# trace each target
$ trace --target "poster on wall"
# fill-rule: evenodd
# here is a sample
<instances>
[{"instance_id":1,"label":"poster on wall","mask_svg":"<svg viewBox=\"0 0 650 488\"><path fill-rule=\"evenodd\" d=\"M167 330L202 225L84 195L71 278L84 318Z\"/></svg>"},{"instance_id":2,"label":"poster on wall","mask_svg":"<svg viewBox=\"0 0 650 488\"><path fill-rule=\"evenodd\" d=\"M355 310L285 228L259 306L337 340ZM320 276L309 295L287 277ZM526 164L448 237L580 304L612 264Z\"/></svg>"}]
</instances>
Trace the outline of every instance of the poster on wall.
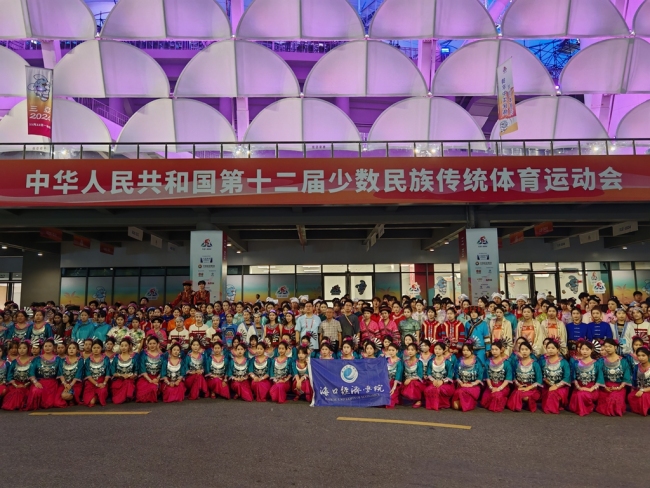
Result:
<instances>
[{"instance_id":1,"label":"poster on wall","mask_svg":"<svg viewBox=\"0 0 650 488\"><path fill-rule=\"evenodd\" d=\"M194 290L198 290L198 281L206 281L205 290L210 291L212 300L220 300L224 298L226 286L226 272L227 262L226 260L227 238L222 231L214 230L208 231L195 231L191 232L190 248L190 274Z\"/></svg>"},{"instance_id":2,"label":"poster on wall","mask_svg":"<svg viewBox=\"0 0 650 488\"><path fill-rule=\"evenodd\" d=\"M28 135L33 135L52 138L52 109L53 105L52 88L53 70L49 69L34 67L26 67L27 95L28 124L27 131Z\"/></svg>"},{"instance_id":3,"label":"poster on wall","mask_svg":"<svg viewBox=\"0 0 650 488\"><path fill-rule=\"evenodd\" d=\"M459 234L459 241L461 261L462 292L470 297L472 304L476 304L479 298L499 291L499 257L497 229L492 228L486 229L467 229Z\"/></svg>"}]
</instances>

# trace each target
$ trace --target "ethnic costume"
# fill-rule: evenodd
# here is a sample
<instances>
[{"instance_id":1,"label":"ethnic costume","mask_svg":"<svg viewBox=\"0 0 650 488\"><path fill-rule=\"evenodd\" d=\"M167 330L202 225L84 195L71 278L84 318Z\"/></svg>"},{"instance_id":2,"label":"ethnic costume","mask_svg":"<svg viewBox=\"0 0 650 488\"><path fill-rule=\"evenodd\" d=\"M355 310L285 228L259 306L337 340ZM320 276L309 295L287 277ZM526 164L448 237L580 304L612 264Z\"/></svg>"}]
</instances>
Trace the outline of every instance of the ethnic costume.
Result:
<instances>
[{"instance_id":1,"label":"ethnic costume","mask_svg":"<svg viewBox=\"0 0 650 488\"><path fill-rule=\"evenodd\" d=\"M513 345L513 332L511 323L506 318L499 320L495 318L489 321L490 336L491 344L498 340L502 341L505 347L505 355L509 357L512 353Z\"/></svg>"},{"instance_id":2,"label":"ethnic costume","mask_svg":"<svg viewBox=\"0 0 650 488\"><path fill-rule=\"evenodd\" d=\"M271 369L270 376L272 383L269 393L272 401L279 403L285 403L287 395L291 388L291 379L293 368L292 366L293 360L285 356L284 360L278 357L271 359Z\"/></svg>"},{"instance_id":3,"label":"ethnic costume","mask_svg":"<svg viewBox=\"0 0 650 488\"><path fill-rule=\"evenodd\" d=\"M545 338L553 338L558 340L560 344L560 351L562 355L566 355L568 353L567 340L567 332L565 324L558 318L551 320L547 318L541 324L545 334Z\"/></svg>"},{"instance_id":4,"label":"ethnic costume","mask_svg":"<svg viewBox=\"0 0 650 488\"><path fill-rule=\"evenodd\" d=\"M162 365L164 358L160 352L153 356L149 351L145 351L139 355L138 373L141 375L136 382L136 402L141 403L156 403L158 400L159 389L160 385L156 382L148 382L144 375L146 374L150 380L160 380Z\"/></svg>"},{"instance_id":5,"label":"ethnic costume","mask_svg":"<svg viewBox=\"0 0 650 488\"><path fill-rule=\"evenodd\" d=\"M82 398L85 405L92 406L90 402L96 396L100 405L105 406L108 398L109 390L108 385L102 388L96 386L89 380L92 380L99 384L103 383L109 379L111 374L111 364L109 358L102 354L101 359L97 361L91 356L84 360L84 377L85 377L83 394Z\"/></svg>"},{"instance_id":6,"label":"ethnic costume","mask_svg":"<svg viewBox=\"0 0 650 488\"><path fill-rule=\"evenodd\" d=\"M47 323L43 323L41 327L37 329L35 325L31 325L27 333L27 338L33 343L39 341L42 343L44 340L53 336L52 327Z\"/></svg>"},{"instance_id":7,"label":"ethnic costume","mask_svg":"<svg viewBox=\"0 0 650 488\"><path fill-rule=\"evenodd\" d=\"M598 361L593 361L586 363L581 359L579 360L573 360L572 367L574 382L574 388L571 394L569 406L569 410L581 416L589 415L592 412L599 397L598 390L600 386L604 385L601 363ZM578 386L581 388L595 388L594 391L587 391L579 390Z\"/></svg>"},{"instance_id":8,"label":"ethnic costume","mask_svg":"<svg viewBox=\"0 0 650 488\"><path fill-rule=\"evenodd\" d=\"M28 332L29 334L30 327L28 323L21 324L15 323L12 325L10 325L6 332L6 337L7 341L15 340L16 341L21 341L29 339Z\"/></svg>"},{"instance_id":9,"label":"ethnic costume","mask_svg":"<svg viewBox=\"0 0 650 488\"><path fill-rule=\"evenodd\" d=\"M248 381L248 361L244 358L239 359L234 357L230 363L230 370L228 375L231 380L230 387L233 393L235 399L241 397L243 401L251 402L253 398L252 390Z\"/></svg>"},{"instance_id":10,"label":"ethnic costume","mask_svg":"<svg viewBox=\"0 0 650 488\"><path fill-rule=\"evenodd\" d=\"M250 387L254 397L257 402L266 402L271 388L271 383L269 378L263 378L266 376L270 376L272 372L272 360L263 355L262 361L259 361L257 356L248 360L248 373L253 376L250 382Z\"/></svg>"},{"instance_id":11,"label":"ethnic costume","mask_svg":"<svg viewBox=\"0 0 650 488\"><path fill-rule=\"evenodd\" d=\"M453 321L446 321L443 323L435 330L434 337L436 341L442 341L448 343L452 353L458 355L462 346L466 339L465 326L458 320Z\"/></svg>"},{"instance_id":12,"label":"ethnic costume","mask_svg":"<svg viewBox=\"0 0 650 488\"><path fill-rule=\"evenodd\" d=\"M391 403L387 408L394 408L399 402L399 397L401 388L401 384L403 381L403 363L397 356L391 360L391 358L387 358L387 365L391 391L395 388L390 397Z\"/></svg>"},{"instance_id":13,"label":"ethnic costume","mask_svg":"<svg viewBox=\"0 0 650 488\"><path fill-rule=\"evenodd\" d=\"M403 372L404 384L402 385L400 394L403 398L413 402L420 402L424 393L423 372L422 362L418 358L414 357L412 360L408 359L403 359ZM410 380L408 384L406 384L406 380ZM406 321L402 321L403 324Z\"/></svg>"},{"instance_id":14,"label":"ethnic costume","mask_svg":"<svg viewBox=\"0 0 650 488\"><path fill-rule=\"evenodd\" d=\"M608 416L623 416L626 410L626 387L632 385L632 370L628 361L621 357L611 362L605 357L601 359L601 367L605 388L599 389L596 410L600 414ZM606 388L621 388L616 390L607 391Z\"/></svg>"},{"instance_id":15,"label":"ethnic costume","mask_svg":"<svg viewBox=\"0 0 650 488\"><path fill-rule=\"evenodd\" d=\"M113 376L110 383L110 388L113 404L121 404L127 401L135 399L135 387L137 375L137 357L135 353L130 353L128 359L124 360L119 353L112 359L111 370ZM128 378L118 377L114 376L117 375L132 375Z\"/></svg>"},{"instance_id":16,"label":"ethnic costume","mask_svg":"<svg viewBox=\"0 0 650 488\"><path fill-rule=\"evenodd\" d=\"M433 345L436 341L435 336L435 332L440 325L439 321L433 320L434 321L424 320L421 327L421 336L423 340L429 340Z\"/></svg>"},{"instance_id":17,"label":"ethnic costume","mask_svg":"<svg viewBox=\"0 0 650 488\"><path fill-rule=\"evenodd\" d=\"M310 382L309 373L308 361L307 359L304 366L300 365L297 359L292 362L292 376L293 374L292 388L293 392L296 396L294 400L298 400L303 393L307 402L312 402L313 393ZM300 385L298 385L298 379L300 379Z\"/></svg>"},{"instance_id":18,"label":"ethnic costume","mask_svg":"<svg viewBox=\"0 0 650 488\"><path fill-rule=\"evenodd\" d=\"M30 372L30 368L32 359L30 356L25 363L21 362L20 357L13 360L7 371L7 382L9 386L3 402L2 409L7 410L19 410L23 409L27 400ZM10 384L12 381L21 387L18 387Z\"/></svg>"},{"instance_id":19,"label":"ethnic costume","mask_svg":"<svg viewBox=\"0 0 650 488\"><path fill-rule=\"evenodd\" d=\"M485 365L487 359L486 354L486 350L489 350L491 346L491 336L489 327L486 321L479 317L476 320L470 319L465 325L466 338L472 340L474 345L474 353L481 362Z\"/></svg>"},{"instance_id":20,"label":"ethnic costume","mask_svg":"<svg viewBox=\"0 0 650 488\"><path fill-rule=\"evenodd\" d=\"M83 383L83 360L79 358L73 363L71 362L69 357L67 356L59 362L57 376L61 381L57 393L60 398L65 393L65 387L64 383L71 386L69 393L73 395L75 402L79 405L83 403L82 397Z\"/></svg>"},{"instance_id":21,"label":"ethnic costume","mask_svg":"<svg viewBox=\"0 0 650 488\"><path fill-rule=\"evenodd\" d=\"M541 369L538 363L534 358L530 357L530 363L526 365L519 359L513 363L513 369L514 387L508 399L507 405L508 409L517 412L522 410L525 402L527 402L530 412L533 413L537 410L537 402L541 399L541 394L539 388L542 384L542 374ZM534 387L527 391L520 391L519 386Z\"/></svg>"},{"instance_id":22,"label":"ethnic costume","mask_svg":"<svg viewBox=\"0 0 650 488\"><path fill-rule=\"evenodd\" d=\"M452 397L452 403L458 402L462 411L469 411L475 409L481 392L481 386L484 375L484 369L481 362L475 357L469 363L465 358L461 358L457 364L455 374L458 385ZM464 384L477 382L480 384L473 386L462 386Z\"/></svg>"},{"instance_id":23,"label":"ethnic costume","mask_svg":"<svg viewBox=\"0 0 650 488\"><path fill-rule=\"evenodd\" d=\"M0 405L2 402L2 397L6 392L8 388L6 383L7 381L7 374L10 363L4 359L0 358Z\"/></svg>"},{"instance_id":24,"label":"ethnic costume","mask_svg":"<svg viewBox=\"0 0 650 488\"><path fill-rule=\"evenodd\" d=\"M650 365L644 369L641 364L637 364L634 369L633 380L633 387L628 396L628 402L632 411L633 412L639 415L647 416L650 411ZM637 393L642 390L645 390L641 396L637 397Z\"/></svg>"},{"instance_id":25,"label":"ethnic costume","mask_svg":"<svg viewBox=\"0 0 650 488\"><path fill-rule=\"evenodd\" d=\"M485 379L490 381L481 398L481 406L493 412L502 412L506 406L510 392L510 385L513 380L513 374L510 362L506 359L502 359L498 362L491 358L487 363ZM490 382L495 391L490 390Z\"/></svg>"},{"instance_id":26,"label":"ethnic costume","mask_svg":"<svg viewBox=\"0 0 650 488\"><path fill-rule=\"evenodd\" d=\"M205 360L204 356L201 352L197 358L194 352L191 352L185 356L184 360L186 372L185 379L185 385L188 391L188 400L196 400L201 395L205 397L208 393L208 389L206 380L204 376L205 370L204 364Z\"/></svg>"},{"instance_id":27,"label":"ethnic costume","mask_svg":"<svg viewBox=\"0 0 650 488\"><path fill-rule=\"evenodd\" d=\"M522 337L526 339L532 346L533 352L537 357L543 354L544 348L543 342L546 337L545 335L545 331L540 321L533 319L529 325L523 320L519 322L516 335L517 338Z\"/></svg>"},{"instance_id":28,"label":"ethnic costume","mask_svg":"<svg viewBox=\"0 0 650 488\"><path fill-rule=\"evenodd\" d=\"M160 376L162 383L161 387L163 403L180 402L184 400L186 389L185 383L186 371L185 362L181 357L175 358L168 356L163 359ZM179 384L174 386L168 383L173 383L180 380Z\"/></svg>"},{"instance_id":29,"label":"ethnic costume","mask_svg":"<svg viewBox=\"0 0 650 488\"><path fill-rule=\"evenodd\" d=\"M34 378L36 382L41 384L42 388L38 388L34 383L29 388L25 410L49 409L55 407L65 407L66 404L57 393L58 391L57 372L59 364L61 360L58 356L54 356L51 360L47 360L44 356L38 356L31 361L29 374L30 378Z\"/></svg>"},{"instance_id":30,"label":"ethnic costume","mask_svg":"<svg viewBox=\"0 0 650 488\"><path fill-rule=\"evenodd\" d=\"M269 338L271 342L272 348L277 348L278 345L281 339L281 329L279 323L274 327L270 327L270 324L266 324L264 327L264 332L265 338Z\"/></svg>"},{"instance_id":31,"label":"ethnic costume","mask_svg":"<svg viewBox=\"0 0 650 488\"><path fill-rule=\"evenodd\" d=\"M543 412L547 414L557 414L568 405L568 401L571 378L571 369L569 363L559 355L553 363L547 356L542 356L539 360L540 368L542 372L543 383L543 387L541 395L541 403ZM549 388L554 386L558 387L552 391Z\"/></svg>"},{"instance_id":32,"label":"ethnic costume","mask_svg":"<svg viewBox=\"0 0 650 488\"><path fill-rule=\"evenodd\" d=\"M395 344L398 344L400 340L400 335L399 330L397 325L394 321L390 319L386 323L382 318L377 324L379 329L378 336L381 337L389 336Z\"/></svg>"},{"instance_id":33,"label":"ethnic costume","mask_svg":"<svg viewBox=\"0 0 650 488\"><path fill-rule=\"evenodd\" d=\"M206 382L209 394L213 397L219 396L226 399L230 399L230 391L227 383L229 364L229 360L223 353L220 357L214 356L212 351L206 351L204 358L205 358L204 369L206 377Z\"/></svg>"},{"instance_id":34,"label":"ethnic costume","mask_svg":"<svg viewBox=\"0 0 650 488\"><path fill-rule=\"evenodd\" d=\"M428 364L426 375L430 382L426 387L424 392L426 409L439 411L438 410L451 407L451 399L454 393L455 389L453 380L454 376L454 367L452 362L448 359L443 359L439 365L436 357L434 357ZM442 381L443 383L439 386L434 386L433 381Z\"/></svg>"}]
</instances>

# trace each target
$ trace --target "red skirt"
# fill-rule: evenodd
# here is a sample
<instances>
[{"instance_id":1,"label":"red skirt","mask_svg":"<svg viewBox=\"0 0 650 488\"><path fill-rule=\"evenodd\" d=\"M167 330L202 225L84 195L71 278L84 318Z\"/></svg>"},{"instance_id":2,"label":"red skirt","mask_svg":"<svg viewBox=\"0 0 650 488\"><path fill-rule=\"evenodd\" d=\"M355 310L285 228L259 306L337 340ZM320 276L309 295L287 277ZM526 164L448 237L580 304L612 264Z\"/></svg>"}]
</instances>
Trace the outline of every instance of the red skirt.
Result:
<instances>
[{"instance_id":1,"label":"red skirt","mask_svg":"<svg viewBox=\"0 0 650 488\"><path fill-rule=\"evenodd\" d=\"M10 411L15 410L19 410L23 409L26 403L28 394L29 387L23 388L17 388L12 385L9 385L2 405L2 409Z\"/></svg>"},{"instance_id":2,"label":"red skirt","mask_svg":"<svg viewBox=\"0 0 650 488\"><path fill-rule=\"evenodd\" d=\"M230 391L228 387L226 379L216 378L209 378L206 383L209 393L226 399L230 399Z\"/></svg>"},{"instance_id":3,"label":"red skirt","mask_svg":"<svg viewBox=\"0 0 650 488\"><path fill-rule=\"evenodd\" d=\"M188 396L188 400L194 400L198 399L200 394L205 397L208 393L208 389L206 381L202 374L188 374L185 379L185 384L189 393Z\"/></svg>"},{"instance_id":4,"label":"red skirt","mask_svg":"<svg viewBox=\"0 0 650 488\"><path fill-rule=\"evenodd\" d=\"M0 404L2 403L1 400L2 398L6 393L8 389L7 385L3 384L1 385L0 386Z\"/></svg>"},{"instance_id":5,"label":"red skirt","mask_svg":"<svg viewBox=\"0 0 650 488\"><path fill-rule=\"evenodd\" d=\"M29 388L25 410L49 409L49 408L65 406L56 400L61 397L57 395L58 387L58 383L56 379L40 379L39 381L43 388L38 388L33 384Z\"/></svg>"},{"instance_id":6,"label":"red skirt","mask_svg":"<svg viewBox=\"0 0 650 488\"><path fill-rule=\"evenodd\" d=\"M401 390L401 396L405 399L415 402L421 401L425 389L425 385L420 380L414 379L407 385L402 385Z\"/></svg>"},{"instance_id":7,"label":"red skirt","mask_svg":"<svg viewBox=\"0 0 650 488\"><path fill-rule=\"evenodd\" d=\"M113 378L110 383L110 387L113 404L122 404L128 401L133 401L135 394L135 379L133 378L128 379L120 378Z\"/></svg>"},{"instance_id":8,"label":"red skirt","mask_svg":"<svg viewBox=\"0 0 650 488\"><path fill-rule=\"evenodd\" d=\"M574 388L571 394L569 406L569 410L581 416L587 415L593 412L596 403L599 397L599 392L597 388L594 392L581 391ZM592 388L596 383L590 383L586 385L581 385L581 387L588 388Z\"/></svg>"},{"instance_id":9,"label":"red skirt","mask_svg":"<svg viewBox=\"0 0 650 488\"><path fill-rule=\"evenodd\" d=\"M185 381L181 381L177 386L170 386L163 383L161 386L162 394L162 398L164 403L180 402L184 400L186 391Z\"/></svg>"},{"instance_id":10,"label":"red skirt","mask_svg":"<svg viewBox=\"0 0 650 488\"><path fill-rule=\"evenodd\" d=\"M480 403L483 408L493 412L501 412L505 409L510 392L510 388L509 385L499 391L493 393L489 387L484 390ZM493 386L497 388L502 386L504 382L497 383L493 383Z\"/></svg>"},{"instance_id":11,"label":"red skirt","mask_svg":"<svg viewBox=\"0 0 650 488\"><path fill-rule=\"evenodd\" d=\"M523 392L517 389L513 389L508 399L507 404L508 409L517 412L522 411L524 406L524 398L528 399L526 402L531 413L537 412L537 403L540 399L541 395L538 387L533 390Z\"/></svg>"},{"instance_id":12,"label":"red skirt","mask_svg":"<svg viewBox=\"0 0 650 488\"><path fill-rule=\"evenodd\" d=\"M445 382L440 387L436 387L432 384L430 384L426 387L424 392L426 409L438 411L438 410L451 408L451 399L454 394L455 390L453 383Z\"/></svg>"},{"instance_id":13,"label":"red skirt","mask_svg":"<svg viewBox=\"0 0 650 488\"><path fill-rule=\"evenodd\" d=\"M472 387L460 387L456 388L452 398L452 402L459 402L460 408L463 412L470 411L476 408L481 391L481 387L477 385Z\"/></svg>"},{"instance_id":14,"label":"red skirt","mask_svg":"<svg viewBox=\"0 0 650 488\"><path fill-rule=\"evenodd\" d=\"M640 398L636 396L638 389L633 389L628 396L628 402L632 411L638 415L647 416L650 411L650 393L644 393Z\"/></svg>"},{"instance_id":15,"label":"red skirt","mask_svg":"<svg viewBox=\"0 0 650 488\"><path fill-rule=\"evenodd\" d=\"M90 407L93 407L90 403L95 396L98 401L101 406L105 406L107 402L109 391L109 386L102 388L97 387L87 379L84 382L84 386L82 399L84 404ZM96 380L97 383L103 383L105 379L104 377L101 377Z\"/></svg>"},{"instance_id":16,"label":"red skirt","mask_svg":"<svg viewBox=\"0 0 650 488\"><path fill-rule=\"evenodd\" d=\"M627 408L625 399L626 397L626 390L625 387L617 391L608 392L602 387L598 392L598 397L596 409L597 412L603 415L610 416L623 416ZM621 384L607 381L606 384L607 387L619 387Z\"/></svg>"},{"instance_id":17,"label":"red skirt","mask_svg":"<svg viewBox=\"0 0 650 488\"><path fill-rule=\"evenodd\" d=\"M288 380L284 382L278 382L273 384L270 389L269 394L270 392L271 401L279 403L286 403L287 394L291 388L291 384Z\"/></svg>"},{"instance_id":18,"label":"red skirt","mask_svg":"<svg viewBox=\"0 0 650 488\"><path fill-rule=\"evenodd\" d=\"M298 388L296 379L293 379L292 384L292 391L296 396L296 400L300 398L304 393L306 401L311 403L313 394L310 381L308 377L304 377L301 384L299 390Z\"/></svg>"},{"instance_id":19,"label":"red skirt","mask_svg":"<svg viewBox=\"0 0 650 488\"><path fill-rule=\"evenodd\" d=\"M230 384L231 389L234 395L234 399L240 398L245 401L249 402L253 402L253 394L250 385L248 381L236 381L232 380Z\"/></svg>"},{"instance_id":20,"label":"red skirt","mask_svg":"<svg viewBox=\"0 0 650 488\"><path fill-rule=\"evenodd\" d=\"M389 409L395 408L396 405L400 403L399 400L402 386L401 384L396 387L394 392L391 394L390 399L391 403L385 408L391 408ZM390 380L390 387L392 391L394 384L395 386L395 380Z\"/></svg>"},{"instance_id":21,"label":"red skirt","mask_svg":"<svg viewBox=\"0 0 650 488\"><path fill-rule=\"evenodd\" d=\"M83 403L82 395L83 389L83 384L77 381L72 387L74 399L75 403L79 405ZM67 401L61 398L65 391L65 387L59 383L57 391L58 399L63 407L67 405Z\"/></svg>"},{"instance_id":22,"label":"red skirt","mask_svg":"<svg viewBox=\"0 0 650 488\"><path fill-rule=\"evenodd\" d=\"M250 386L254 397L257 402L266 402L271 388L271 384L269 380L265 379L260 381L250 381Z\"/></svg>"},{"instance_id":23,"label":"red skirt","mask_svg":"<svg viewBox=\"0 0 650 488\"><path fill-rule=\"evenodd\" d=\"M157 403L160 389L160 384L151 383L144 378L145 377L140 377L136 382L136 403ZM158 379L158 376L154 377Z\"/></svg>"},{"instance_id":24,"label":"red skirt","mask_svg":"<svg viewBox=\"0 0 650 488\"><path fill-rule=\"evenodd\" d=\"M544 385L541 396L541 403L543 412L547 414L559 414L561 410L565 408L568 404L569 388L568 386L562 386L553 391L549 391L549 385Z\"/></svg>"}]
</instances>

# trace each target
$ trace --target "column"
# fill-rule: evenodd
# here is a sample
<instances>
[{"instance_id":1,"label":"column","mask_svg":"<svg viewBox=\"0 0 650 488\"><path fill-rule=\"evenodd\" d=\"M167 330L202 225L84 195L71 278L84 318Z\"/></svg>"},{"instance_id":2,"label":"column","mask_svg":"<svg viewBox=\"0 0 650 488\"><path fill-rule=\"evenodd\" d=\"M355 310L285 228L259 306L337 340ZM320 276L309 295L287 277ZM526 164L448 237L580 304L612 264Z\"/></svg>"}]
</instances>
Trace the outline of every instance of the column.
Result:
<instances>
[{"instance_id":1,"label":"column","mask_svg":"<svg viewBox=\"0 0 650 488\"><path fill-rule=\"evenodd\" d=\"M61 275L60 264L61 258L60 253L42 253L41 257L36 252L25 251L23 256L22 275L21 302L21 306L28 306L34 302L44 302L52 299L56 303L60 303L60 289Z\"/></svg>"}]
</instances>

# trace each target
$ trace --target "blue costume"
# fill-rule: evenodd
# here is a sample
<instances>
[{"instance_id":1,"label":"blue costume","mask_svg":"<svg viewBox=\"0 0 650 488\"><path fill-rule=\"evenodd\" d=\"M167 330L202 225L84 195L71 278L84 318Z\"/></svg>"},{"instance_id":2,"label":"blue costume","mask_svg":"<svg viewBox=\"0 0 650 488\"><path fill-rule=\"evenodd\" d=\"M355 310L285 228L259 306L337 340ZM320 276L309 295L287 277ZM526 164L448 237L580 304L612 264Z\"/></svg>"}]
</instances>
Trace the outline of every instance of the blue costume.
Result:
<instances>
[{"instance_id":1,"label":"blue costume","mask_svg":"<svg viewBox=\"0 0 650 488\"><path fill-rule=\"evenodd\" d=\"M581 339L587 339L587 324L580 322L578 325L572 322L566 325L567 335L567 341L577 341Z\"/></svg>"},{"instance_id":2,"label":"blue costume","mask_svg":"<svg viewBox=\"0 0 650 488\"><path fill-rule=\"evenodd\" d=\"M486 349L491 347L490 330L487 322L479 318L475 321L471 319L465 324L465 332L467 339L471 339L474 344L474 353L484 366L486 359Z\"/></svg>"},{"instance_id":3,"label":"blue costume","mask_svg":"<svg viewBox=\"0 0 650 488\"><path fill-rule=\"evenodd\" d=\"M37 330L34 327L36 326L32 325L30 326L26 335L28 339L34 342L38 340L42 342L46 339L53 337L52 327L49 324L45 323L43 327Z\"/></svg>"},{"instance_id":4,"label":"blue costume","mask_svg":"<svg viewBox=\"0 0 650 488\"><path fill-rule=\"evenodd\" d=\"M595 339L602 339L613 338L611 327L609 323L602 321L599 323L592 322L587 325L587 339L592 342Z\"/></svg>"},{"instance_id":5,"label":"blue costume","mask_svg":"<svg viewBox=\"0 0 650 488\"><path fill-rule=\"evenodd\" d=\"M73 341L78 343L93 337L94 332L95 328L95 323L89 320L90 321L84 322L78 321L75 325L71 336Z\"/></svg>"},{"instance_id":6,"label":"blue costume","mask_svg":"<svg viewBox=\"0 0 650 488\"><path fill-rule=\"evenodd\" d=\"M546 356L542 356L539 360L539 365L542 373L542 377L546 380L546 384L565 386L570 386L571 382L571 368L568 362L563 358L556 363L552 363L548 362Z\"/></svg>"}]
</instances>

